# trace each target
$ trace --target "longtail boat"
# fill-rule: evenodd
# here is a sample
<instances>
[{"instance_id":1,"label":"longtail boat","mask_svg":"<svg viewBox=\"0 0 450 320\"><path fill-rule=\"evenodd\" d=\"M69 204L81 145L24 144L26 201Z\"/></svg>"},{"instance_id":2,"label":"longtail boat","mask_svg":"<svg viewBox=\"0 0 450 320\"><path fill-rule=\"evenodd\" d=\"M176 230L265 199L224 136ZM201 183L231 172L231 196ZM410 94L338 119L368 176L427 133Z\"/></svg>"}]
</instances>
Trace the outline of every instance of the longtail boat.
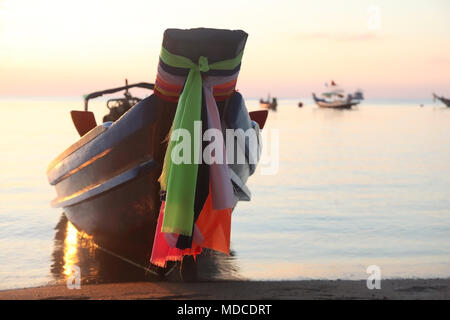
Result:
<instances>
[{"instance_id":1,"label":"longtail boat","mask_svg":"<svg viewBox=\"0 0 450 320\"><path fill-rule=\"evenodd\" d=\"M441 101L443 103L448 107L450 107L450 99L448 99L442 96L439 96L434 93L433 94L433 99L434 101L437 100Z\"/></svg>"},{"instance_id":2,"label":"longtail boat","mask_svg":"<svg viewBox=\"0 0 450 320\"><path fill-rule=\"evenodd\" d=\"M358 105L363 99L363 94L361 90L357 90L354 94L348 94L346 97L344 90L338 87L333 80L330 85L326 84L326 86L329 90L326 91L321 94L322 96L321 98L317 97L315 93L312 94L313 99L316 104L321 108L346 109L350 109L354 106Z\"/></svg>"},{"instance_id":3,"label":"longtail boat","mask_svg":"<svg viewBox=\"0 0 450 320\"><path fill-rule=\"evenodd\" d=\"M259 102L260 102L260 107L264 109L272 110L273 111L277 111L277 98L273 97L271 100L270 95L269 95L267 99L268 100L265 100L261 98Z\"/></svg>"},{"instance_id":4,"label":"longtail boat","mask_svg":"<svg viewBox=\"0 0 450 320\"><path fill-rule=\"evenodd\" d=\"M152 263L164 268L167 261L181 261L184 256L196 256L203 247L228 253L231 212L239 200L250 200L251 194L246 185L247 180L255 171L260 152L260 132L268 115L266 110L248 112L241 94L235 90L237 76L241 66L240 62L247 37L245 31L237 31L199 28L190 30L171 29L165 30L155 84L143 83L93 93L85 97L85 111L71 111L75 127L82 137L52 161L46 170L49 183L55 187L57 196L50 204L56 208L62 208L69 221L78 229L96 238L139 243L152 249ZM246 142L235 145L236 157L244 154L245 161L241 163L234 161L222 165L215 163L186 164L172 163L168 151L179 141L170 134L176 130L190 130L196 120L201 121L201 134L212 127L224 131L228 129L252 130L257 138L256 150ZM97 125L93 113L87 110L87 101L92 98L123 89L127 90L134 86L154 90L153 94L139 101L120 116ZM175 237L170 246L164 240L170 236ZM220 191L231 197L222 201ZM134 101L126 94L127 104ZM177 216L177 207L185 216ZM203 140L199 144L204 147L208 144ZM161 250L171 251L161 256ZM220 216L216 212L229 213Z\"/></svg>"}]
</instances>

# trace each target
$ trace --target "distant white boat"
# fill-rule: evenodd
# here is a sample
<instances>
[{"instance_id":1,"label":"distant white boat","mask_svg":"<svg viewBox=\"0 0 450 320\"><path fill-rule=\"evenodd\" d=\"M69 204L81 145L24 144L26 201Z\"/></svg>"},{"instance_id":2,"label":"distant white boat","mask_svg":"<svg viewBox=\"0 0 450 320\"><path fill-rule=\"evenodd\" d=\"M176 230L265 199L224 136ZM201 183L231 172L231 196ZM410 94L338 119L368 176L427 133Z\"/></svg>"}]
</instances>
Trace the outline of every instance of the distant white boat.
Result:
<instances>
[{"instance_id":1,"label":"distant white boat","mask_svg":"<svg viewBox=\"0 0 450 320\"><path fill-rule=\"evenodd\" d=\"M317 97L315 93L312 94L315 102L319 107L324 108L345 109L349 109L358 104L364 99L363 94L361 90L357 90L354 94L349 94L345 97L345 91L337 86L337 85L333 80L331 82L330 90L322 93L322 98ZM328 87L328 84L325 85Z\"/></svg>"}]
</instances>

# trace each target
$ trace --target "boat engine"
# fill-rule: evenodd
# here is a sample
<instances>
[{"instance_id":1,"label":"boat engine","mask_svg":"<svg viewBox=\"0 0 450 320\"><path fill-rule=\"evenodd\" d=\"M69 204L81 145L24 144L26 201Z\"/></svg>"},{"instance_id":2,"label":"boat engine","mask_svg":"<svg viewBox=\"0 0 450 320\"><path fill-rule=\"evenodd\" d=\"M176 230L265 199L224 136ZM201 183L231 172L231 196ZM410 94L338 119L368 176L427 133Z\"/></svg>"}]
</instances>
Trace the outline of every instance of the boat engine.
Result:
<instances>
[{"instance_id":1,"label":"boat engine","mask_svg":"<svg viewBox=\"0 0 450 320\"><path fill-rule=\"evenodd\" d=\"M139 98L133 97L127 92L125 92L125 98L121 98L109 99L107 102L107 107L109 110L109 114L106 114L103 118L103 122L113 121L113 122L117 120L134 105L142 100Z\"/></svg>"},{"instance_id":2,"label":"boat engine","mask_svg":"<svg viewBox=\"0 0 450 320\"><path fill-rule=\"evenodd\" d=\"M109 110L109 114L105 115L103 118L103 122L113 121L113 122L117 120L134 105L141 101L141 98L134 97L129 93L128 89L129 87L127 79L125 79L125 87L124 98L115 98L107 100L106 106Z\"/></svg>"}]
</instances>

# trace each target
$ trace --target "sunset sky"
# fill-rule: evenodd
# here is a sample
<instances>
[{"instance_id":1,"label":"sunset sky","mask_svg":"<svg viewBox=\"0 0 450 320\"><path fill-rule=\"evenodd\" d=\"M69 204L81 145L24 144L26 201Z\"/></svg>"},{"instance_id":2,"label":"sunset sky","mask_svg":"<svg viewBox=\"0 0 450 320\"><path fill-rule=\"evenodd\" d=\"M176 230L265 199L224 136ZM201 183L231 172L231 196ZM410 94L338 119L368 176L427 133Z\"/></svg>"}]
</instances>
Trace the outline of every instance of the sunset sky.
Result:
<instances>
[{"instance_id":1,"label":"sunset sky","mask_svg":"<svg viewBox=\"0 0 450 320\"><path fill-rule=\"evenodd\" d=\"M185 28L204 27L242 29L249 34L244 56L238 87L245 96L258 98L270 93L281 98L309 97L312 91L320 91L326 81L333 79L349 91L361 87L368 98L431 98L431 91L450 96L450 0L386 1L373 0L257 1L174 1L133 1L70 1L44 0L40 1L0 0L0 96L78 96L93 91L121 85L126 76L130 82L154 82L163 31L167 28Z\"/></svg>"}]
</instances>

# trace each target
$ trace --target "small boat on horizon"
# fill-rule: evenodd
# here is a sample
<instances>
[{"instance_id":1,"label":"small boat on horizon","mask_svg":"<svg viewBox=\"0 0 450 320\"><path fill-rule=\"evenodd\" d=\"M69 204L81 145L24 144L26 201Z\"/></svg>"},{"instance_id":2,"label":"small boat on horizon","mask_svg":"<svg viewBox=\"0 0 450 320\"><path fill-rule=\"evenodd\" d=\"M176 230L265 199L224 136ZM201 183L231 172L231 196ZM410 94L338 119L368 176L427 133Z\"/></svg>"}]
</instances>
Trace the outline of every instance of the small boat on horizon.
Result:
<instances>
[{"instance_id":1,"label":"small boat on horizon","mask_svg":"<svg viewBox=\"0 0 450 320\"><path fill-rule=\"evenodd\" d=\"M276 97L270 98L270 94L269 93L267 100L265 100L261 98L259 102L260 102L260 107L264 109L272 110L273 111L277 111L277 99Z\"/></svg>"},{"instance_id":2,"label":"small boat on horizon","mask_svg":"<svg viewBox=\"0 0 450 320\"><path fill-rule=\"evenodd\" d=\"M433 96L433 100L436 101L436 100L440 101L446 105L448 107L450 107L450 99L446 98L442 96L439 96L434 93L432 94Z\"/></svg>"},{"instance_id":3,"label":"small boat on horizon","mask_svg":"<svg viewBox=\"0 0 450 320\"><path fill-rule=\"evenodd\" d=\"M317 97L315 93L312 93L313 99L318 106L322 108L345 109L350 109L354 106L358 105L364 98L361 90L357 90L354 94L348 94L345 97L345 91L337 86L337 85L332 79L330 87L330 90L322 93L322 98ZM328 84L324 85L328 88Z\"/></svg>"}]
</instances>

